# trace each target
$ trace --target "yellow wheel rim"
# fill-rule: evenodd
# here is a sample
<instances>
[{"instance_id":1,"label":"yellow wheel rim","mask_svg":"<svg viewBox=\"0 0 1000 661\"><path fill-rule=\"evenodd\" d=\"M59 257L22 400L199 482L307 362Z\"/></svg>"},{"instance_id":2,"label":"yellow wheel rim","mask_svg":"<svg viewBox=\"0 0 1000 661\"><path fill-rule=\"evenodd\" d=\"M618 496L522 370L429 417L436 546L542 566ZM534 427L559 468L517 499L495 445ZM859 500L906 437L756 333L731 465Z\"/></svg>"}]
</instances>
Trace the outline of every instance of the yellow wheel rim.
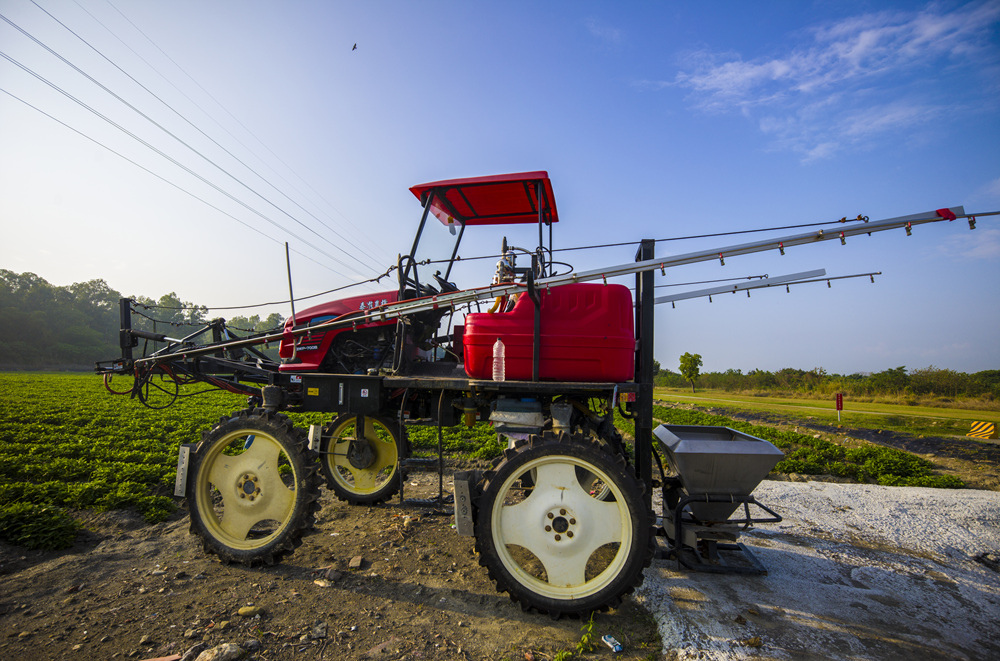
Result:
<instances>
[{"instance_id":1,"label":"yellow wheel rim","mask_svg":"<svg viewBox=\"0 0 1000 661\"><path fill-rule=\"evenodd\" d=\"M395 476L398 465L397 439L390 429L378 419L370 417L364 417L364 432L363 437L372 453L371 462L362 467L355 466L349 455L351 443L357 439L356 428L356 417L345 420L332 431L330 443L330 454L325 458L332 469L330 473L337 484L346 491L360 495L372 494L384 488Z\"/></svg>"},{"instance_id":2,"label":"yellow wheel rim","mask_svg":"<svg viewBox=\"0 0 1000 661\"><path fill-rule=\"evenodd\" d=\"M214 537L233 549L252 550L265 545L281 534L291 520L295 504L295 486L297 476L280 443L267 433L255 430L241 430L225 436L209 448L207 455L202 459L196 480L196 506L208 532Z\"/></svg>"}]
</instances>

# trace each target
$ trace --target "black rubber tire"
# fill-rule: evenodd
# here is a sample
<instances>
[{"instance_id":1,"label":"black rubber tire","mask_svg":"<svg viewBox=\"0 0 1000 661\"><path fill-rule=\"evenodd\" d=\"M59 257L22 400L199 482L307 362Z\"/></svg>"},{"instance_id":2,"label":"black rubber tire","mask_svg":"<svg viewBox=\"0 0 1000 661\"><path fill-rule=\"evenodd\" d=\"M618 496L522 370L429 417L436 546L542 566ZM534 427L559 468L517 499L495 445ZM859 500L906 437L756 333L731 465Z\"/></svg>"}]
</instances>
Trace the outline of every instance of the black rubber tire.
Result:
<instances>
[{"instance_id":1,"label":"black rubber tire","mask_svg":"<svg viewBox=\"0 0 1000 661\"><path fill-rule=\"evenodd\" d=\"M293 426L290 420L284 415L258 408L239 411L221 419L195 448L188 474L186 493L191 522L191 533L201 536L205 551L217 555L221 561L238 563L250 566L275 563L300 545L303 532L314 527L320 486L315 452L309 451L305 432Z\"/></svg>"},{"instance_id":2,"label":"black rubber tire","mask_svg":"<svg viewBox=\"0 0 1000 661\"><path fill-rule=\"evenodd\" d=\"M547 432L542 437L534 436L522 447L504 452L504 459L482 477L475 521L475 536L480 565L486 567L498 590L506 593L525 610L533 609L558 617L562 615L582 616L619 605L621 598L641 583L643 570L651 563L654 547L652 511L645 505L643 485L625 465L623 458L604 451L599 443L577 436ZM604 502L583 490L576 470L581 468L597 476L613 491L614 498ZM535 469L537 486L525 487L521 478ZM573 473L564 469L572 465Z\"/></svg>"},{"instance_id":3,"label":"black rubber tire","mask_svg":"<svg viewBox=\"0 0 1000 661\"><path fill-rule=\"evenodd\" d=\"M373 449L374 461L369 467L361 468L351 465L347 453L350 439L354 437L357 415L344 414L324 426L320 448L320 464L327 487L333 491L340 500L353 504L372 504L387 500L399 491L400 458L407 455L405 435L401 431L397 421L381 416L369 416L365 418L366 439L374 434L375 439L369 438L369 447Z\"/></svg>"}]
</instances>

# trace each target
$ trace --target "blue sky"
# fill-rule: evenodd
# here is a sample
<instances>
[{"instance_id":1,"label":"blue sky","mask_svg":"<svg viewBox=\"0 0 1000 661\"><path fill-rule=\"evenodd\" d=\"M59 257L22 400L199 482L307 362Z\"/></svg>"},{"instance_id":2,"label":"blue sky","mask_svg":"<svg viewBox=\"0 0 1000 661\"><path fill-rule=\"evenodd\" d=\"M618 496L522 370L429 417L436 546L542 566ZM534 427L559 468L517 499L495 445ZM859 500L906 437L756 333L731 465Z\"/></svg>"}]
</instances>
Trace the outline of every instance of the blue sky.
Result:
<instances>
[{"instance_id":1,"label":"blue sky","mask_svg":"<svg viewBox=\"0 0 1000 661\"><path fill-rule=\"evenodd\" d=\"M639 2L193 2L0 0L0 142L0 268L33 272L59 286L101 277L122 293L157 297L173 290L183 299L213 306L242 305L287 298L283 241L291 243L296 295L307 295L380 273L408 248L420 211L407 187L439 179L545 169L552 178L561 217L554 243L564 247L736 231L867 215L874 220L963 204L971 212L1000 211L1000 2ZM970 372L1000 368L1000 220L985 215L973 232L961 221L829 243L671 270L664 284L825 268L833 276L882 270L874 285L863 279L685 301L657 310L656 357L674 370L681 352L701 353L705 370L821 367L839 373L934 366ZM577 270L630 261L633 246L564 254ZM659 255L719 247L767 236L755 235L658 244ZM475 255L498 250L503 231L481 228L463 251ZM460 272L463 287L488 283L493 263L483 261Z\"/></svg>"}]
</instances>

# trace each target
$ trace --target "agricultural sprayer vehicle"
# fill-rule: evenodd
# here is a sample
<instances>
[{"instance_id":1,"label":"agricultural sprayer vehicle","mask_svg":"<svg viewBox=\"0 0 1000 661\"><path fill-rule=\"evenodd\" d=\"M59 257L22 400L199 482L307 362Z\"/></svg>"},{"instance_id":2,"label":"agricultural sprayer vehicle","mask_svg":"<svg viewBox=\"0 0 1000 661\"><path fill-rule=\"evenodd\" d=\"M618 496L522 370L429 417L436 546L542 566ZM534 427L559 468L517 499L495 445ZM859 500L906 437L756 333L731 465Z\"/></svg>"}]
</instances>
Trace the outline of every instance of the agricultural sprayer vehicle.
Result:
<instances>
[{"instance_id":1,"label":"agricultural sprayer vehicle","mask_svg":"<svg viewBox=\"0 0 1000 661\"><path fill-rule=\"evenodd\" d=\"M281 331L243 336L218 319L183 339L132 329L132 301L121 300L120 359L97 364L100 373L135 377L127 393L149 404L153 391L175 395L181 383L198 382L248 396L249 407L221 420L196 443L180 447L176 493L188 501L192 530L203 539L206 550L229 562L271 565L299 545L303 531L313 524L322 480L342 499L355 504L383 502L401 491L409 454L406 429L417 424L444 427L488 419L509 445L491 470L456 472L452 505L459 534L474 536L479 557L495 584L523 606L552 614L581 614L612 606L639 584L662 535L661 553L696 568L719 568L719 550L733 548L731 527L779 519L749 494L782 455L767 442L715 428L652 428L654 304L678 298L654 296L654 274L676 266L813 243L968 216L958 207L876 222L842 220L835 228L657 259L654 240L642 240L633 263L576 272L553 259L552 231L559 219L548 173L532 172L434 182L411 188L423 210L411 249L393 267L398 285L389 291L346 298L293 313ZM525 250L502 241L492 281L469 289L453 284L462 236L487 226L537 224L538 246ZM283 412L324 412L330 422L301 430ZM659 520L652 511L653 459L659 464L665 515ZM615 411L635 422L631 448L614 425ZM261 345L278 343L280 363L258 350ZM634 276L634 292L607 278ZM665 453L672 473L664 474L653 443ZM762 507L770 518L752 518L749 506ZM140 339L158 348L134 355ZM824 274L815 272L782 279L780 283ZM741 507L745 516L729 518Z\"/></svg>"}]
</instances>

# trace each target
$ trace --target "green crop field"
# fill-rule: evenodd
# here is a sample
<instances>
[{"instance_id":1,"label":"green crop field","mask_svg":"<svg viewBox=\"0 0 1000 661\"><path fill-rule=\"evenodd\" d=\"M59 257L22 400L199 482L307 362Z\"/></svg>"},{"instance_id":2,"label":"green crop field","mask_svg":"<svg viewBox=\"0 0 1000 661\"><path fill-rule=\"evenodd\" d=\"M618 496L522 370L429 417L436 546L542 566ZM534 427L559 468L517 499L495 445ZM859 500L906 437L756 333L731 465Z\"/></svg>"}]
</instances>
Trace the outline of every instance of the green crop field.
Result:
<instances>
[{"instance_id":1,"label":"green crop field","mask_svg":"<svg viewBox=\"0 0 1000 661\"><path fill-rule=\"evenodd\" d=\"M109 394L98 375L76 374L0 373L0 537L30 548L65 548L72 544L79 527L71 511L134 508L150 522L163 521L177 509L172 495L178 445L200 441L202 432L209 429L223 417L246 406L244 397L217 391L197 394L204 388L196 384L182 389L183 397L173 406L160 410L149 409L129 397ZM770 440L785 451L787 457L775 469L780 472L835 475L857 481L894 485L957 487L962 483L955 478L931 475L928 461L908 453L883 447L846 448L810 436L742 423L718 416L657 406L653 414L657 421L678 424L706 424L730 426ZM442 447L450 457L488 459L499 455L502 449L489 425L481 422L469 430L463 426L444 429ZM410 447L417 456L436 456L438 439L435 427L409 428ZM290 414L296 426L327 423L329 414ZM627 435L635 432L630 422L619 417L615 422ZM114 383L115 389L124 390L129 385Z\"/></svg>"},{"instance_id":2,"label":"green crop field","mask_svg":"<svg viewBox=\"0 0 1000 661\"><path fill-rule=\"evenodd\" d=\"M869 429L882 429L909 433L914 435L943 436L963 436L970 430L972 421L996 421L1000 416L997 412L959 408L958 404L953 408L860 402L845 397L841 420L844 425ZM838 424L838 418L833 396L824 400L777 397L750 396L715 390L701 390L693 394L687 390L655 388L655 397L660 400L735 411L762 412L776 413L794 419L802 420L810 418L823 424Z\"/></svg>"},{"instance_id":3,"label":"green crop field","mask_svg":"<svg viewBox=\"0 0 1000 661\"><path fill-rule=\"evenodd\" d=\"M114 396L106 391L99 376L71 374L0 373L0 524L0 531L9 539L25 538L41 548L67 546L75 532L65 517L65 509L108 509L135 507L151 522L163 520L175 510L172 492L178 444L197 441L201 432L225 414L241 407L241 398L216 392L181 400L176 406L160 411L150 410L125 396ZM53 521L53 531L44 537L25 527Z\"/></svg>"},{"instance_id":4,"label":"green crop field","mask_svg":"<svg viewBox=\"0 0 1000 661\"><path fill-rule=\"evenodd\" d=\"M0 536L46 549L69 546L77 530L66 510L136 508L150 522L162 521L177 509L172 495L179 444L200 441L202 431L211 428L220 418L246 406L244 396L215 391L180 398L176 404L163 410L148 409L136 400L108 393L99 376L84 374L0 373ZM470 430L460 427L444 430L443 447L447 453L486 458L498 454L501 449L488 425L481 424ZM415 454L436 456L437 428L418 428L408 432ZM327 414L291 414L296 425L322 424L331 418ZM197 393L205 388L196 384L181 390L183 394ZM117 390L127 390L128 382L110 384Z\"/></svg>"}]
</instances>

